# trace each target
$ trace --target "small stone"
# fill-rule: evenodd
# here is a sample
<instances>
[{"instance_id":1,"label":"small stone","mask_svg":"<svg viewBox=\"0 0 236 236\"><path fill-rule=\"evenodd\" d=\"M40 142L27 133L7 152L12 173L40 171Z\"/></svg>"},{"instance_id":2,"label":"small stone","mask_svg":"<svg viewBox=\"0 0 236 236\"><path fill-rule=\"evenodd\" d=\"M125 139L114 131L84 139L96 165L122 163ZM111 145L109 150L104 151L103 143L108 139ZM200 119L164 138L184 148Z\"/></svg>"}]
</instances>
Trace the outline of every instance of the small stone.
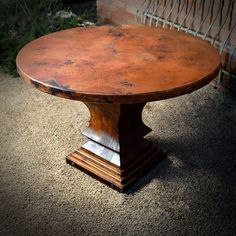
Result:
<instances>
[{"instance_id":1,"label":"small stone","mask_svg":"<svg viewBox=\"0 0 236 236\"><path fill-rule=\"evenodd\" d=\"M57 12L56 11L55 18L62 18L67 19L72 17L76 17L76 16L73 12L69 11L62 10Z\"/></svg>"}]
</instances>

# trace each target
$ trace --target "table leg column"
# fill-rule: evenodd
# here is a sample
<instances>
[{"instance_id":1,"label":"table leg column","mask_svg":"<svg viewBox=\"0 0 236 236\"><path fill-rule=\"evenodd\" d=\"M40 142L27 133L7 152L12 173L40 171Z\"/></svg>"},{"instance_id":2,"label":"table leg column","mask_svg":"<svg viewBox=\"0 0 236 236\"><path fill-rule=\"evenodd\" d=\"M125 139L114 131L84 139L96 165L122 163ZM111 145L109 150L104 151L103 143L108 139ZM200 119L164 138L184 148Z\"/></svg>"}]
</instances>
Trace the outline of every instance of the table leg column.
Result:
<instances>
[{"instance_id":1,"label":"table leg column","mask_svg":"<svg viewBox=\"0 0 236 236\"><path fill-rule=\"evenodd\" d=\"M118 190L124 191L129 185L140 177L149 169L153 166L153 163L163 158L165 154L160 147L154 145L143 137L152 130L142 122L142 110L146 103L136 104L125 104L91 103L85 103L90 112L90 126L82 133L90 139L78 150L70 154L67 158L67 162L75 166L103 182Z\"/></svg>"}]
</instances>

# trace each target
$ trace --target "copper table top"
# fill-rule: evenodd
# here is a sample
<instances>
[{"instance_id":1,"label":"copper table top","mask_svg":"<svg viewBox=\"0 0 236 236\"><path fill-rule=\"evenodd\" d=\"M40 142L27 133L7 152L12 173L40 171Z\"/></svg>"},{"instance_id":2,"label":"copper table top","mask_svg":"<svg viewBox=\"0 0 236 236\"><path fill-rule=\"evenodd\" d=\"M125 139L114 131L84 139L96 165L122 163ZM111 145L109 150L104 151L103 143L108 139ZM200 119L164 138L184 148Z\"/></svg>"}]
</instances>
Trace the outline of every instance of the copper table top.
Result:
<instances>
[{"instance_id":1,"label":"copper table top","mask_svg":"<svg viewBox=\"0 0 236 236\"><path fill-rule=\"evenodd\" d=\"M203 86L208 83L216 76L220 66L220 57L218 51L206 41L183 32L168 29L126 25L127 26L103 26L84 28L75 28L54 33L44 36L33 41L24 47L19 53L16 60L18 71L22 78L40 90L58 96L78 100L90 102L136 103L163 99L176 96L190 92Z\"/></svg>"}]
</instances>

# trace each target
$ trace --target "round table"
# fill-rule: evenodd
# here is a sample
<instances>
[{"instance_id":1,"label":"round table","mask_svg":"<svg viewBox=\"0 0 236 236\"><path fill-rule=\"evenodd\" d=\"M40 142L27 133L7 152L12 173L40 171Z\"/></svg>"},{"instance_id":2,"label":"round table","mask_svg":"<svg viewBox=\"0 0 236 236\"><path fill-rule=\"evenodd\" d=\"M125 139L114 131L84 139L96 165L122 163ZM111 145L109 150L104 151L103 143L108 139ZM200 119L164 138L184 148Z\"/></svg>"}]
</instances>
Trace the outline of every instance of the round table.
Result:
<instances>
[{"instance_id":1,"label":"round table","mask_svg":"<svg viewBox=\"0 0 236 236\"><path fill-rule=\"evenodd\" d=\"M118 190L122 191L139 178L157 162L165 156L165 152L158 146L153 144L143 137L152 130L142 122L142 111L146 102L161 100L189 93L205 85L215 78L220 68L220 57L218 51L206 41L182 32L168 29L129 25L123 26L111 26L107 25L87 28L75 28L50 34L32 41L19 52L16 61L19 74L25 81L41 91L60 97L76 100L83 101L90 111L90 125L83 133L90 140L77 150L67 156L66 161L105 183Z\"/></svg>"}]
</instances>

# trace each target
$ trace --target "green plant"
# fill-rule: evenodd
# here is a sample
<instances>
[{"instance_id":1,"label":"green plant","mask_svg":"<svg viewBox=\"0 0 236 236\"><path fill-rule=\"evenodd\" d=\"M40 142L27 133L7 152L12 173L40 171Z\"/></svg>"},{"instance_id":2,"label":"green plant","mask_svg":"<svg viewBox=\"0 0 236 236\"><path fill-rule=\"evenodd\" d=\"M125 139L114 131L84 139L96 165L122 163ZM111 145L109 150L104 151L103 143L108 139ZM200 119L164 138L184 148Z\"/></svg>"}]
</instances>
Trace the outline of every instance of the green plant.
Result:
<instances>
[{"instance_id":1,"label":"green plant","mask_svg":"<svg viewBox=\"0 0 236 236\"><path fill-rule=\"evenodd\" d=\"M36 2L33 0L0 0L0 64L5 71L15 76L17 76L15 61L16 56L19 50L25 45L29 42L36 38L49 33L60 30L73 27L77 27L78 23L82 23L83 19L89 19L89 14L85 12L85 14L78 18L75 14L72 14L71 17L66 18L56 17L56 12L63 10L68 10L63 4L62 0L40 0Z\"/></svg>"}]
</instances>

